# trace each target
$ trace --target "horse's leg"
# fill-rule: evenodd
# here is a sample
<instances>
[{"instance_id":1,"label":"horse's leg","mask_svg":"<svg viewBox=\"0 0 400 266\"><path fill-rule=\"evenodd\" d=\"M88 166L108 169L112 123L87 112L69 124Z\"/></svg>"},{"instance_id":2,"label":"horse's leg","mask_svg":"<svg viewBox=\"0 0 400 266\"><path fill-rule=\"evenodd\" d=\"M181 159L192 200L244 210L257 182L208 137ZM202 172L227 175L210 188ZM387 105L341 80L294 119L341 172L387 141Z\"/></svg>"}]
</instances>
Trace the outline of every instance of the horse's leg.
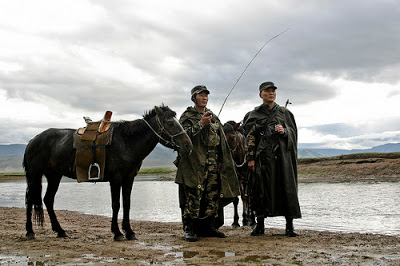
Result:
<instances>
[{"instance_id":1,"label":"horse's leg","mask_svg":"<svg viewBox=\"0 0 400 266\"><path fill-rule=\"evenodd\" d=\"M248 184L244 182L243 183L244 192L243 194L244 198L242 198L243 204L244 205L243 208L246 209L247 220L247 225L254 227L256 224L256 219L254 211L251 210L250 203L250 198L248 194L247 195L248 188Z\"/></svg>"},{"instance_id":2,"label":"horse's leg","mask_svg":"<svg viewBox=\"0 0 400 266\"><path fill-rule=\"evenodd\" d=\"M248 201L245 190L245 183L242 181L244 180L239 180L239 182L240 194L243 206L242 217L243 217L242 221L243 225L247 226L250 224L249 217L249 206Z\"/></svg>"},{"instance_id":3,"label":"horse's leg","mask_svg":"<svg viewBox=\"0 0 400 266\"><path fill-rule=\"evenodd\" d=\"M54 211L54 199L59 187L60 182L62 177L62 175L54 173L46 173L45 176L46 176L48 185L43 200L46 206L49 217L51 221L52 229L55 232L57 232L57 237L69 237L66 233L61 227L57 219L56 215Z\"/></svg>"},{"instance_id":4,"label":"horse's leg","mask_svg":"<svg viewBox=\"0 0 400 266\"><path fill-rule=\"evenodd\" d=\"M120 184L113 183L110 181L111 194L112 206L112 210L113 212L112 217L111 230L114 235L114 239L115 241L119 241L124 240L123 235L119 229L118 224L118 215L120 207L120 198L121 188Z\"/></svg>"},{"instance_id":5,"label":"horse's leg","mask_svg":"<svg viewBox=\"0 0 400 266\"><path fill-rule=\"evenodd\" d=\"M233 227L231 228L239 228L240 226L239 222L237 221L239 221L238 208L239 198L237 197L235 197L233 201L234 209L234 221L231 226Z\"/></svg>"},{"instance_id":6,"label":"horse's leg","mask_svg":"<svg viewBox=\"0 0 400 266\"><path fill-rule=\"evenodd\" d=\"M27 239L33 239L35 238L35 234L33 230L32 223L32 206L33 204L29 202L27 202L26 205L26 235Z\"/></svg>"},{"instance_id":7,"label":"horse's leg","mask_svg":"<svg viewBox=\"0 0 400 266\"><path fill-rule=\"evenodd\" d=\"M137 240L137 239L134 232L131 228L130 223L130 212L131 194L134 178L129 178L124 182L123 183L122 189L123 207L123 217L122 228L125 233L126 239L131 240Z\"/></svg>"}]
</instances>

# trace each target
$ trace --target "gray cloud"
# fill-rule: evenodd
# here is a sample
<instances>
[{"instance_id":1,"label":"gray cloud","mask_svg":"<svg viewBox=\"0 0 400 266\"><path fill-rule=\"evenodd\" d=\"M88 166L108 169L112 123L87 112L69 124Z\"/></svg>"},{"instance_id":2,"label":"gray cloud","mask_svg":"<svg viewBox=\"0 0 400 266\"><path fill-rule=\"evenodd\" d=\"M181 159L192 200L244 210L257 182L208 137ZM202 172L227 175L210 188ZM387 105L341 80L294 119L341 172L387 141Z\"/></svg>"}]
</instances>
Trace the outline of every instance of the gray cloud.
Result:
<instances>
[{"instance_id":1,"label":"gray cloud","mask_svg":"<svg viewBox=\"0 0 400 266\"><path fill-rule=\"evenodd\" d=\"M183 110L190 103L189 92L194 85L203 84L209 87L212 92L211 100L219 106L252 57L266 41L285 29L289 30L269 43L253 62L236 87L226 105L227 110L244 101L259 104L257 89L260 83L267 80L275 81L279 88L279 98L281 105L289 98L298 105L306 105L316 101L331 99L338 93L338 89L331 85L304 78L316 75L332 78L343 78L354 81L373 82L395 85L400 83L398 75L400 68L399 4L394 1L351 0L346 2L328 1L303 1L300 6L294 1L282 1L278 4L262 1L255 1L250 4L239 1L231 1L223 5L214 2L198 3L194 6L176 5L165 6L155 1L144 3L128 1L91 1L103 12L102 19L83 25L78 31L64 32L41 32L36 35L46 40L59 52L26 55L13 58L1 57L21 66L20 70L12 73L0 72L0 89L6 91L8 98L34 102L44 102L49 99L80 110L84 113L96 112L101 113L108 108L121 115L140 115L154 105L165 103L173 109ZM343 124L318 126L318 131L325 134L332 133L348 138L352 133L343 120ZM101 61L95 66L92 61L98 56L105 56L108 61ZM391 125L392 130L400 130L399 126ZM399 91L393 91L389 96L398 95ZM84 57L84 53L92 53L90 58ZM101 73L95 71L96 66L102 68ZM377 132L378 123L370 132ZM24 33L21 29L15 28L16 33ZM125 73L120 73L123 69L130 69Z\"/></svg>"}]
</instances>

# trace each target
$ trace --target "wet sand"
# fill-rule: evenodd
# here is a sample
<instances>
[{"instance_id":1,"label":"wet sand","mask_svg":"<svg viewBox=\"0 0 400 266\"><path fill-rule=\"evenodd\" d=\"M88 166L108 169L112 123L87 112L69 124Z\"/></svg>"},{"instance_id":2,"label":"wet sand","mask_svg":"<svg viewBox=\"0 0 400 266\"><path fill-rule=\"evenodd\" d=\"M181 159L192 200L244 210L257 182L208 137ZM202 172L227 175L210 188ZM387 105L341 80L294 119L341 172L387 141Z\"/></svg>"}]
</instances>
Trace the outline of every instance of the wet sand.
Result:
<instances>
[{"instance_id":1,"label":"wet sand","mask_svg":"<svg viewBox=\"0 0 400 266\"><path fill-rule=\"evenodd\" d=\"M25 209L0 207L0 216L2 221L0 225L0 264L45 265L65 264L76 265L90 263L96 265L126 265L173 264L208 265L216 264L239 265L267 264L272 265L295 264L321 265L326 264L359 265L400 265L400 237L379 235L352 233L337 233L306 230L298 230L300 237L290 238L285 236L283 228L267 229L265 235L257 237L250 236L251 228L247 227L232 229L228 226L224 226L220 229L228 236L224 239L212 238L200 238L198 242L191 243L184 241L181 223L163 223L139 221L131 221L133 229L136 233L138 240L115 242L110 231L111 218L102 216L88 215L71 211L57 211L60 223L67 232L69 238L57 238L55 233L51 229L47 215L44 227L35 226L36 239L28 241L25 237Z\"/></svg>"},{"instance_id":2,"label":"wet sand","mask_svg":"<svg viewBox=\"0 0 400 266\"><path fill-rule=\"evenodd\" d=\"M35 226L36 240L27 240L25 236L25 209L0 207L0 264L39 265L54 265L59 264L80 265L89 263L93 265L138 265L161 264L217 265L221 264L232 265L282 265L286 264L309 265L337 264L342 265L400 265L400 236L392 236L354 233L338 233L307 230L297 230L300 236L293 238L285 237L283 228L266 229L266 234L258 237L250 236L251 228L247 227L232 230L230 226L224 226L220 229L228 236L224 239L210 238L200 238L198 242L191 243L184 241L181 223L162 223L131 220L131 225L139 240L115 242L110 229L111 217L88 215L71 211L56 211L61 225L70 237L66 238L57 238L51 227L46 213L44 227ZM329 159L311 159L299 162L299 182L336 182L371 181L400 182L400 153L391 154L348 157ZM173 179L174 174L165 176L165 180Z\"/></svg>"}]
</instances>

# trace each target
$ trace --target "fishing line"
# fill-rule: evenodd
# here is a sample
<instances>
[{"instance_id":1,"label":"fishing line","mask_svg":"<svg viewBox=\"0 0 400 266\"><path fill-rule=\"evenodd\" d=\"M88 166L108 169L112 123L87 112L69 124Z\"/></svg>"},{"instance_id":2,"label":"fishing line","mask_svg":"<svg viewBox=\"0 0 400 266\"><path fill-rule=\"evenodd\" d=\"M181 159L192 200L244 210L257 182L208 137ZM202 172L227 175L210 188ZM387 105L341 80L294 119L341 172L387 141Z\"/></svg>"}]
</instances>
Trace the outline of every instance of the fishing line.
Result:
<instances>
[{"instance_id":1,"label":"fishing line","mask_svg":"<svg viewBox=\"0 0 400 266\"><path fill-rule=\"evenodd\" d=\"M241 78L246 71L247 69L253 61L267 44L271 41L279 36L289 30L289 28L287 28L287 29L281 32L275 36L269 39L258 51L250 61L245 68L233 86L229 92L222 105L220 110L218 114L218 118L228 98L232 92L235 87L238 83Z\"/></svg>"}]
</instances>

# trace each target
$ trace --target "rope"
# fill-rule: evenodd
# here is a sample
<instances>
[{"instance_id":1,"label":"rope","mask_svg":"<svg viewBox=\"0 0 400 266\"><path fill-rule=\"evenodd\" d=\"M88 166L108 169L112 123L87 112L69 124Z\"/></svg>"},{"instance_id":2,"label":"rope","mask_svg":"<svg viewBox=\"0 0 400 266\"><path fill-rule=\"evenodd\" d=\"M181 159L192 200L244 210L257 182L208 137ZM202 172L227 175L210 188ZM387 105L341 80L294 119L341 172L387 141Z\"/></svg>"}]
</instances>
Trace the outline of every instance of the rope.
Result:
<instances>
[{"instance_id":1,"label":"rope","mask_svg":"<svg viewBox=\"0 0 400 266\"><path fill-rule=\"evenodd\" d=\"M235 87L238 83L241 78L246 71L247 69L253 61L267 44L271 41L279 36L289 30L289 28L287 28L287 29L281 32L275 36L269 39L258 51L253 57L247 65L235 83L229 92L222 105L220 110L218 114L218 118L219 117L222 110L228 98L232 92Z\"/></svg>"}]
</instances>

